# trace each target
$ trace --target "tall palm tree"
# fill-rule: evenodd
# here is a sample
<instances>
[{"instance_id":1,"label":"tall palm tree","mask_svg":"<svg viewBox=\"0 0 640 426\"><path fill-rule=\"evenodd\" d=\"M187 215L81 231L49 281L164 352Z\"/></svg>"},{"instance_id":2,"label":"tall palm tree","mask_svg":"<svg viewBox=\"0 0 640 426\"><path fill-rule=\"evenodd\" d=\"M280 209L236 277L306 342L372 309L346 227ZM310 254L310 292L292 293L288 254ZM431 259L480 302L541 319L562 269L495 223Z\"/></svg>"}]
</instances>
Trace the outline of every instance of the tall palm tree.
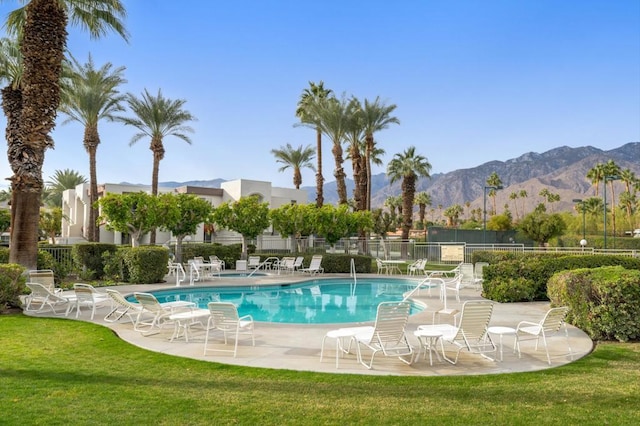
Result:
<instances>
[{"instance_id":1,"label":"tall palm tree","mask_svg":"<svg viewBox=\"0 0 640 426\"><path fill-rule=\"evenodd\" d=\"M608 180L610 186L612 222L612 226L613 236L616 232L616 215L615 192L615 188L614 184L616 180L620 179L621 171L620 166L616 164L613 160L608 160L603 166L603 179L604 181L603 185L606 185ZM609 180L606 178L613 178Z\"/></svg>"},{"instance_id":2,"label":"tall palm tree","mask_svg":"<svg viewBox=\"0 0 640 426\"><path fill-rule=\"evenodd\" d=\"M56 170L53 176L46 182L48 195L44 200L45 205L52 207L61 207L62 201L62 193L68 189L73 189L78 185L87 182L87 179L77 171L69 169L61 170Z\"/></svg>"},{"instance_id":3,"label":"tall palm tree","mask_svg":"<svg viewBox=\"0 0 640 426\"><path fill-rule=\"evenodd\" d=\"M96 222L98 214L97 198L98 200L96 161L97 148L100 143L98 127L98 121L105 119L112 122L115 118L114 113L125 110L121 104L125 98L116 88L127 81L122 77L125 67L114 68L110 62L96 69L90 54L86 64L81 64L71 56L68 69L68 77L62 79L62 86L60 111L69 116L62 124L76 121L84 126L83 145L89 157L90 176L89 207L89 217L86 232L88 241L99 242L99 230Z\"/></svg>"},{"instance_id":4,"label":"tall palm tree","mask_svg":"<svg viewBox=\"0 0 640 426\"><path fill-rule=\"evenodd\" d=\"M432 202L431 195L426 192L420 192L415 195L414 203L419 206L419 218L420 222L424 225L424 220L427 206L431 206Z\"/></svg>"},{"instance_id":5,"label":"tall palm tree","mask_svg":"<svg viewBox=\"0 0 640 426\"><path fill-rule=\"evenodd\" d=\"M503 183L496 171L493 171L486 181L487 185L494 187L500 187ZM496 189L490 189L488 193L489 196L492 200L492 204L493 208L492 210L492 214L497 214L496 203L496 197L497 193Z\"/></svg>"},{"instance_id":6,"label":"tall palm tree","mask_svg":"<svg viewBox=\"0 0 640 426\"><path fill-rule=\"evenodd\" d=\"M632 218L636 205L638 201L636 195L637 189L640 185L640 181L636 176L634 172L627 168L620 173L621 180L624 182L625 190L620 196L620 203L626 212L629 225L631 229L635 229L635 225Z\"/></svg>"},{"instance_id":7,"label":"tall palm tree","mask_svg":"<svg viewBox=\"0 0 640 426\"><path fill-rule=\"evenodd\" d=\"M374 134L386 128L391 124L400 124L399 120L390 114L396 109L396 105L385 105L378 96L372 103L365 98L363 112L363 122L365 137L365 167L367 187L366 190L366 209L371 211L371 191L372 175L371 170L372 158L375 146Z\"/></svg>"},{"instance_id":8,"label":"tall palm tree","mask_svg":"<svg viewBox=\"0 0 640 426\"><path fill-rule=\"evenodd\" d=\"M521 212L523 217L524 217L526 212L525 210L526 206L525 204L525 200L528 196L528 194L526 190L523 189L518 192L519 199L520 197L522 200L522 208Z\"/></svg>"},{"instance_id":9,"label":"tall palm tree","mask_svg":"<svg viewBox=\"0 0 640 426\"><path fill-rule=\"evenodd\" d=\"M131 139L130 146L146 137L150 138L150 149L153 154L153 165L151 191L153 196L158 194L158 178L160 161L164 158L165 150L163 143L165 136L175 136L191 145L191 140L187 133L192 133L193 129L184 123L197 120L191 113L183 108L186 101L181 99L173 100L164 97L159 88L157 96L153 96L145 89L140 99L130 93L125 97L131 112L136 116L132 117L117 117L118 120L139 130ZM155 229L150 236L150 244L155 244Z\"/></svg>"},{"instance_id":10,"label":"tall palm tree","mask_svg":"<svg viewBox=\"0 0 640 426\"><path fill-rule=\"evenodd\" d=\"M593 168L588 171L586 176L591 182L595 187L595 196L597 197L599 194L599 184L603 181L605 173L604 168L604 164L598 162Z\"/></svg>"},{"instance_id":11,"label":"tall palm tree","mask_svg":"<svg viewBox=\"0 0 640 426\"><path fill-rule=\"evenodd\" d=\"M366 210L366 174L363 151L364 144L363 121L363 113L360 101L356 98L352 97L349 103L347 114L347 130L345 135L345 139L349 147L347 158L351 159L354 184L354 188L355 210L360 211Z\"/></svg>"},{"instance_id":12,"label":"tall palm tree","mask_svg":"<svg viewBox=\"0 0 640 426\"><path fill-rule=\"evenodd\" d=\"M332 90L324 88L324 83L322 80L317 84L309 82L310 87L304 90L298 103L296 111L296 115L301 121L302 125L310 126L316 130L316 153L317 157L316 180L316 207L322 207L324 201L323 192L324 179L322 172L322 132L319 125L319 118L314 112L315 105L323 102L331 96Z\"/></svg>"},{"instance_id":13,"label":"tall palm tree","mask_svg":"<svg viewBox=\"0 0 640 426\"><path fill-rule=\"evenodd\" d=\"M343 166L344 161L342 144L345 140L348 129L352 105L350 101L343 95L340 100L333 98L328 99L324 102L318 104L314 104L313 113L319 119L318 125L324 135L325 135L331 140L333 145L332 152L335 164L334 175L336 182L339 204L347 204L346 175Z\"/></svg>"},{"instance_id":14,"label":"tall palm tree","mask_svg":"<svg viewBox=\"0 0 640 426\"><path fill-rule=\"evenodd\" d=\"M518 207L517 200L517 199L519 196L517 192L511 192L508 198L514 202L514 207L516 215L516 221L520 220L519 219Z\"/></svg>"},{"instance_id":15,"label":"tall palm tree","mask_svg":"<svg viewBox=\"0 0 640 426\"><path fill-rule=\"evenodd\" d=\"M297 148L293 148L288 142L286 146L271 150L271 152L276 158L276 162L283 164L278 170L280 173L291 167L293 170L293 183L296 189L299 189L302 182L301 168L308 168L315 171L315 167L312 161L315 157L315 150L308 144L305 148L301 145Z\"/></svg>"},{"instance_id":16,"label":"tall palm tree","mask_svg":"<svg viewBox=\"0 0 640 426\"><path fill-rule=\"evenodd\" d=\"M416 182L419 177L430 177L431 166L426 157L416 154L414 146L410 146L404 153L397 153L389 163L387 167L387 173L391 183L401 179L403 207L402 240L408 240L410 230L412 226L412 216Z\"/></svg>"},{"instance_id":17,"label":"tall palm tree","mask_svg":"<svg viewBox=\"0 0 640 426\"><path fill-rule=\"evenodd\" d=\"M12 187L12 226L9 261L31 269L36 267L39 215L41 196L44 186L42 170L46 149L53 147L53 141L50 134L55 125L56 113L60 100L60 88L59 83L62 72L62 64L67 38L67 21L88 31L93 38L99 38L112 29L126 39L127 33L121 20L127 14L120 0L31 0L24 6L11 12L8 17L6 27L10 36L14 36L19 40L23 69L20 83L14 87L19 93L14 93L10 103L5 109L7 116L7 127L8 159L14 175L10 178ZM3 90L3 105L5 94Z\"/></svg>"}]
</instances>

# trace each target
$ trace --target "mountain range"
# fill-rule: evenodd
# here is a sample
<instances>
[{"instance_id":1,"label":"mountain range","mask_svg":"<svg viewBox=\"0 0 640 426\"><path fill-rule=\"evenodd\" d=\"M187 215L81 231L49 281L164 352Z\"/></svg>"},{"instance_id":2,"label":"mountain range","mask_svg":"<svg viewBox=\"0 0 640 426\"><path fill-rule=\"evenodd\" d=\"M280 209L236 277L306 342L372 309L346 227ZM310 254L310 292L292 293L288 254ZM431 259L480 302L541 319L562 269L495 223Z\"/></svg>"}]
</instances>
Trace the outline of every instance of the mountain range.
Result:
<instances>
[{"instance_id":1,"label":"mountain range","mask_svg":"<svg viewBox=\"0 0 640 426\"><path fill-rule=\"evenodd\" d=\"M416 192L426 192L431 195L433 209L439 206L446 208L457 203L463 206L468 202L471 208L482 208L484 201L483 193L487 178L495 171L503 183L504 189L497 191L496 204L498 212L502 211L505 204L514 212L514 200L510 199L511 194L526 191L527 197L517 199L517 208L529 212L544 199L539 194L542 188L560 196L560 201L552 204L554 212L573 208L573 199L587 198L595 195L594 187L585 175L597 164L613 160L622 170L629 169L640 178L640 142L631 142L614 149L606 151L590 146L574 148L563 146L542 153L528 152L516 158L505 161L493 161L482 164L476 167L435 174L428 178L420 178L416 185ZM389 196L401 195L401 181L390 185L386 174L381 173L372 176L372 207L381 207ZM174 187L187 185L219 188L222 178L208 181L172 182L161 182L159 186ZM331 181L324 184L324 203L331 204L337 203L336 181ZM309 193L308 202L315 201L315 186L306 186L301 188ZM353 180L347 179L348 195L353 193ZM620 187L619 193L622 188L622 182L616 182Z\"/></svg>"}]
</instances>

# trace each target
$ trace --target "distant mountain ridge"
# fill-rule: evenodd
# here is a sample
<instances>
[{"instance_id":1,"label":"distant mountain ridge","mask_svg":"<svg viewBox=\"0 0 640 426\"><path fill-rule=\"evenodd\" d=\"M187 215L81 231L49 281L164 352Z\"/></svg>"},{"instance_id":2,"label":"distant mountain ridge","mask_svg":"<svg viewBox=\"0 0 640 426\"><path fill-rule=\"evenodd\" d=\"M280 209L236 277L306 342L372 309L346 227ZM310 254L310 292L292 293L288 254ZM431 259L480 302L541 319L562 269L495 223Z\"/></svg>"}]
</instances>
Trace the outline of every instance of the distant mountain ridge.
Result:
<instances>
[{"instance_id":1,"label":"distant mountain ridge","mask_svg":"<svg viewBox=\"0 0 640 426\"><path fill-rule=\"evenodd\" d=\"M440 205L445 208L455 204L465 205L468 201L472 208L482 207L484 187L487 179L493 172L497 173L503 183L504 189L497 192L496 203L500 212L505 204L509 204L512 211L510 194L524 190L529 196L517 202L529 212L542 200L538 194L544 188L560 196L561 200L553 209L557 211L569 209L573 204L572 199L594 196L593 187L585 175L597 164L613 160L624 170L628 168L640 177L640 142L630 142L618 148L606 151L590 146L574 148L563 146L542 153L528 152L516 158L504 161L491 161L472 168L455 170L451 172L434 174L430 179L419 179L416 186L418 192L425 191L431 195L433 209ZM401 195L400 181L390 185L385 173L372 176L372 207L381 207L389 196ZM160 186L175 187L187 185L209 187L220 187L221 178L208 181L170 182L160 183ZM334 204L338 201L335 180L324 184L324 198L326 204ZM309 203L315 200L315 185L300 188L308 192ZM354 185L351 179L346 180L349 197L353 194Z\"/></svg>"}]
</instances>

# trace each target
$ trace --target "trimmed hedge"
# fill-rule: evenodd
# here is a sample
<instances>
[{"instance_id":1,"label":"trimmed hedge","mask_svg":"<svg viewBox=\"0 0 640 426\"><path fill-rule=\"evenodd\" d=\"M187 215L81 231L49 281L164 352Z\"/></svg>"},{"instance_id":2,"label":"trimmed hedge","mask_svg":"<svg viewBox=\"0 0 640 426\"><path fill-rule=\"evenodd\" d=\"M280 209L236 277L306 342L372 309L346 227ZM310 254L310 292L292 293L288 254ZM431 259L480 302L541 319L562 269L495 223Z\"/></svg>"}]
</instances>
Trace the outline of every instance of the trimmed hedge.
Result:
<instances>
[{"instance_id":1,"label":"trimmed hedge","mask_svg":"<svg viewBox=\"0 0 640 426\"><path fill-rule=\"evenodd\" d=\"M106 252L114 254L118 248L115 244L105 243L83 243L81 244L75 244L72 249L72 255L75 267L79 272L80 278L87 280L102 280L105 276L103 254Z\"/></svg>"},{"instance_id":2,"label":"trimmed hedge","mask_svg":"<svg viewBox=\"0 0 640 426\"><path fill-rule=\"evenodd\" d=\"M499 302L523 302L536 300L543 301L549 300L547 293L547 284L552 275L560 271L584 268L594 268L604 266L620 266L627 269L640 270L640 259L626 256L604 255L564 255L556 253L546 254L525 254L503 253L497 256L482 256L491 264L484 269L483 278L483 297Z\"/></svg>"},{"instance_id":3,"label":"trimmed hedge","mask_svg":"<svg viewBox=\"0 0 640 426\"><path fill-rule=\"evenodd\" d=\"M555 273L548 282L548 294L553 305L561 306L569 306L570 310L567 321L586 332L593 340L618 340L624 342L631 340L640 340L640 271L626 269L621 266L605 266L607 267L577 269Z\"/></svg>"}]
</instances>

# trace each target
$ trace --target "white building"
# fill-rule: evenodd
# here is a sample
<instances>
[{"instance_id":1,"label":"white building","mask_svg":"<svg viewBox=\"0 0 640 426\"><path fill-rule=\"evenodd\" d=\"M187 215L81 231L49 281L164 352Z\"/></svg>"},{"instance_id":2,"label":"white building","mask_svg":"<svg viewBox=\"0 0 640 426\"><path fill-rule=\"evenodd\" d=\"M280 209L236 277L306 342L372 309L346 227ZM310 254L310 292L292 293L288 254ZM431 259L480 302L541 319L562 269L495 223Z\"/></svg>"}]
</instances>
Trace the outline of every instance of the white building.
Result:
<instances>
[{"instance_id":1,"label":"white building","mask_svg":"<svg viewBox=\"0 0 640 426\"><path fill-rule=\"evenodd\" d=\"M270 208L274 209L286 204L307 204L307 193L303 190L274 187L268 182L241 179L222 183L220 188L215 188L188 186L173 188L159 187L157 192L162 193L174 192L195 194L208 201L215 207L225 202L233 202L238 200L242 197L257 195L262 202L268 203ZM61 237L58 241L59 244L71 244L86 241L86 232L89 215L89 184L80 184L74 189L63 191L62 213L63 213ZM98 186L98 199L109 193L123 193L144 192L151 193L151 185L136 185L104 184ZM100 228L100 242L120 244L130 244L129 236L121 233L107 230L103 224ZM205 231L202 224L195 234L191 236L191 241L211 241L211 235ZM157 231L156 241L159 245L171 240L171 235L166 232ZM237 237L236 233L224 230L216 230L216 238ZM145 235L140 244L147 244L149 240L149 235Z\"/></svg>"}]
</instances>

